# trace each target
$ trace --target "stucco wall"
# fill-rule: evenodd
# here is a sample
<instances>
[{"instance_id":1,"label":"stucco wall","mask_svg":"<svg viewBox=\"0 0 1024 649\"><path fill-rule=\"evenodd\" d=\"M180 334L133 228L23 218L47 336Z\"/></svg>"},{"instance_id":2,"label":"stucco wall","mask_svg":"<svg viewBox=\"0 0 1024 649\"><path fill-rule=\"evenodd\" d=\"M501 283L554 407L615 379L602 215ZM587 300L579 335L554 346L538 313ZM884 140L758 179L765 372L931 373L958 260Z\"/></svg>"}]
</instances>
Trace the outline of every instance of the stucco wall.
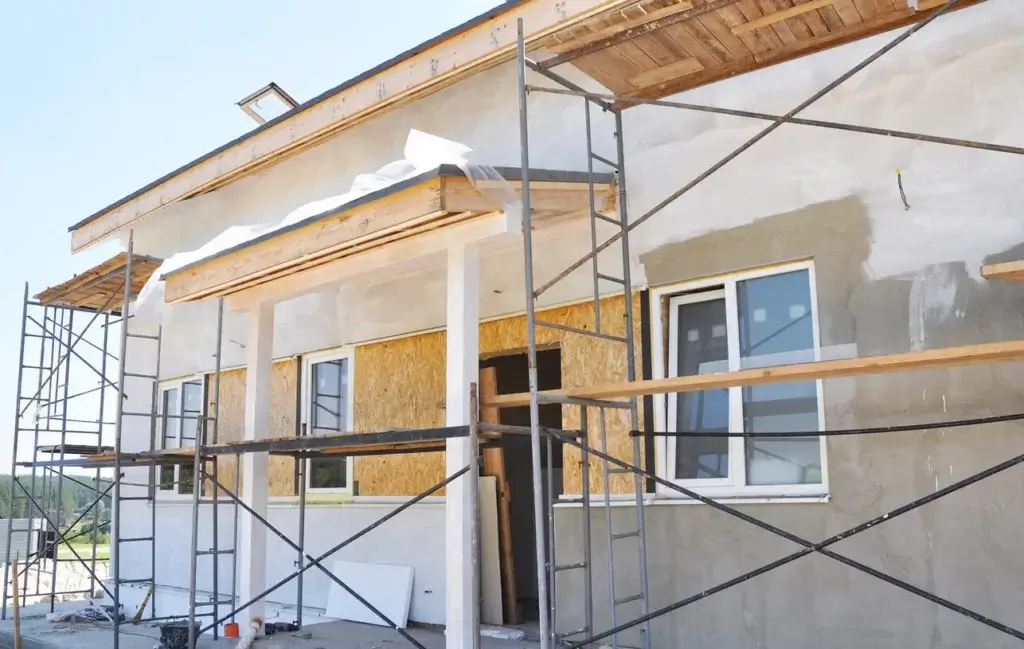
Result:
<instances>
[{"instance_id":1,"label":"stucco wall","mask_svg":"<svg viewBox=\"0 0 1024 649\"><path fill-rule=\"evenodd\" d=\"M651 285L807 256L816 259L822 339L825 345L856 345L857 354L868 354L1022 337L1020 290L980 280L977 269L985 259L1014 258L1024 237L1019 181L1024 164L1015 156L787 125L636 231L632 239L637 281ZM514 69L506 65L347 131L315 149L210 194L174 206L148 220L135 231L138 250L158 256L196 247L229 223L272 221L304 202L346 190L354 176L396 158L411 127L467 143L489 164L517 165L519 157ZM814 117L1008 143L1024 143L1024 122L1017 117L1024 98L1024 9L1018 0L993 0L935 22L806 112ZM1000 638L977 625L823 558L813 556L655 624L656 646L999 646ZM1023 485L1012 472L839 545L837 550L1012 624L1022 576L1011 552L1024 532L1011 515ZM745 508L795 532L820 539L1022 450L1016 424L986 428L828 441L831 500L821 504L749 505ZM427 259L392 276L354 281L277 307L274 355L281 356L444 325L443 259ZM1019 409L1016 367L986 367L829 382L824 389L828 427L859 426L973 416ZM648 511L653 607L663 605L791 550L789 544L693 505L654 505ZM762 127L764 123L642 106L625 113L629 208L637 217ZM689 101L783 113L886 42L885 35L687 93ZM533 166L584 169L581 102L535 95L530 102ZM162 376L180 376L211 368L215 329L212 304L183 308L166 327ZM485 255L481 297L484 316L522 309L521 250L511 247ZM542 282L586 250L585 227L570 226L537 246L537 276ZM225 365L243 363L244 318L232 313L226 328ZM544 297L550 303L583 297L589 288L589 268ZM560 547L578 544L572 523L579 510L559 511ZM611 155L610 121L601 115L595 124L599 151ZM559 588L564 616L578 614L579 591ZM618 576L628 583L632 556L617 556ZM896 186L896 168L901 169L910 209L905 209ZM183 525L185 510L168 509L160 517ZM614 509L624 526L631 512ZM185 566L186 552L169 560Z\"/></svg>"}]
</instances>

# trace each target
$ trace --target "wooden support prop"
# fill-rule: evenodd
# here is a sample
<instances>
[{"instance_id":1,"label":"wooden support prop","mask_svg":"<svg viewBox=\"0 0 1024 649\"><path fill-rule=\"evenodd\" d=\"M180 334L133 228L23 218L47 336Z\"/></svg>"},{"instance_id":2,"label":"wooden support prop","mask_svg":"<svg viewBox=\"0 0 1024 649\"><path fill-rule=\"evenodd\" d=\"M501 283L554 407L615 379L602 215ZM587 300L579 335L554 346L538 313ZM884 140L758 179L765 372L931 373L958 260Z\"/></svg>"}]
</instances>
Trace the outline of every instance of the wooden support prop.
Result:
<instances>
[{"instance_id":1,"label":"wooden support prop","mask_svg":"<svg viewBox=\"0 0 1024 649\"><path fill-rule=\"evenodd\" d=\"M11 579L13 592L13 649L21 649L22 645L20 607L18 576L19 572L18 567L19 563L16 557L11 564Z\"/></svg>"},{"instance_id":2,"label":"wooden support prop","mask_svg":"<svg viewBox=\"0 0 1024 649\"><path fill-rule=\"evenodd\" d=\"M1024 280L1024 261L1012 261L982 266L981 272L982 277L989 280L1019 281Z\"/></svg>"},{"instance_id":3,"label":"wooden support prop","mask_svg":"<svg viewBox=\"0 0 1024 649\"><path fill-rule=\"evenodd\" d=\"M796 4L791 7L765 15L760 18L735 26L731 28L732 33L737 36L751 32L759 28L768 27L784 20L828 6L835 4L836 0L812 0L802 4Z\"/></svg>"},{"instance_id":4,"label":"wooden support prop","mask_svg":"<svg viewBox=\"0 0 1024 649\"><path fill-rule=\"evenodd\" d=\"M499 553L500 557L504 624L520 624L512 547L510 504L510 490L506 475L503 451L501 448L488 448L482 452L484 475L496 477L498 492L497 504L498 512ZM496 370L493 366L480 369L480 395L482 399L487 399L498 395ZM500 423L498 409L493 407L482 407L480 421L488 423Z\"/></svg>"},{"instance_id":5,"label":"wooden support prop","mask_svg":"<svg viewBox=\"0 0 1024 649\"><path fill-rule=\"evenodd\" d=\"M151 598L154 591L154 586L152 583L148 589L132 620L132 625L138 625Z\"/></svg>"},{"instance_id":6,"label":"wooden support prop","mask_svg":"<svg viewBox=\"0 0 1024 649\"><path fill-rule=\"evenodd\" d=\"M1024 341L1008 341L885 355L777 366L711 374L608 384L552 391L544 393L580 398L610 399L651 394L662 394L822 379L830 379L875 374L935 369L993 362L1024 361ZM529 405L530 393L518 393L493 397L483 403L490 407L508 407Z\"/></svg>"}]
</instances>

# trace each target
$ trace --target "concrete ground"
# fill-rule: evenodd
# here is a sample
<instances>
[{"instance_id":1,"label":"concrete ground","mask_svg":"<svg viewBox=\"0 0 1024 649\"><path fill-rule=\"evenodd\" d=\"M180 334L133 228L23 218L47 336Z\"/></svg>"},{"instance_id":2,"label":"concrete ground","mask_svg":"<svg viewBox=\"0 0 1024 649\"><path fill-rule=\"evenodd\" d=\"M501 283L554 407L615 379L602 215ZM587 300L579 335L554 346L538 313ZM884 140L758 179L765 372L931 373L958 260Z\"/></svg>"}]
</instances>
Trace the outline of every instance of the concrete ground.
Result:
<instances>
[{"instance_id":1,"label":"concrete ground","mask_svg":"<svg viewBox=\"0 0 1024 649\"><path fill-rule=\"evenodd\" d=\"M402 649L414 646L393 630L370 625L339 621L308 625L302 632L282 633L260 639L253 645L253 649ZM21 629L24 649L107 649L112 646L112 628L110 623L54 623L46 620L49 605L33 605L22 610ZM120 649L151 649L157 644L160 633L158 628L144 622L135 627L130 624L121 626ZM444 649L444 632L425 629L408 629L409 633L428 649ZM536 649L540 644L529 640L517 641L500 640L485 637L481 641L481 649ZM197 649L233 649L238 643L237 639L220 639L215 641L211 636L204 636L197 645ZM0 621L0 649L13 648L13 619ZM56 607L58 611L78 609L84 603L61 603Z\"/></svg>"}]
</instances>

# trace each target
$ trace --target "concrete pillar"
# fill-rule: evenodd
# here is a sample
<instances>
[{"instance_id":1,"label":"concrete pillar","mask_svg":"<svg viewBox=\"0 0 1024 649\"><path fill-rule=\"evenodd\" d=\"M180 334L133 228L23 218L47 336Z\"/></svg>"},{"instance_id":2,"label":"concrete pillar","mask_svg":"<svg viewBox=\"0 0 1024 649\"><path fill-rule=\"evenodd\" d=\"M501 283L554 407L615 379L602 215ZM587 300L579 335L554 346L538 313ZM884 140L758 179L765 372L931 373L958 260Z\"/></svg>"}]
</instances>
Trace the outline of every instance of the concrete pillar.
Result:
<instances>
[{"instance_id":1,"label":"concrete pillar","mask_svg":"<svg viewBox=\"0 0 1024 649\"><path fill-rule=\"evenodd\" d=\"M260 303L249 310L249 325L246 345L247 363L245 409L243 440L259 440L269 438L271 376L273 355L274 303ZM241 603L250 600L266 589L267 531L264 525L244 511L240 511L238 523L239 596ZM266 519L268 496L268 452L241 454L241 500ZM249 620L257 617L265 620L264 602L260 600L240 615L241 627L246 629Z\"/></svg>"},{"instance_id":2,"label":"concrete pillar","mask_svg":"<svg viewBox=\"0 0 1024 649\"><path fill-rule=\"evenodd\" d=\"M447 272L447 307L446 426L465 425L469 423L469 385L478 381L479 365L479 254L475 245L459 245L449 249ZM446 492L446 649L473 649L478 644L478 634L474 626L474 582L477 577L473 572L471 558L475 551L471 543L470 527L474 514L469 505L469 481L464 477L449 483ZM450 476L470 463L470 446L467 438L448 439L446 446L446 473Z\"/></svg>"}]
</instances>

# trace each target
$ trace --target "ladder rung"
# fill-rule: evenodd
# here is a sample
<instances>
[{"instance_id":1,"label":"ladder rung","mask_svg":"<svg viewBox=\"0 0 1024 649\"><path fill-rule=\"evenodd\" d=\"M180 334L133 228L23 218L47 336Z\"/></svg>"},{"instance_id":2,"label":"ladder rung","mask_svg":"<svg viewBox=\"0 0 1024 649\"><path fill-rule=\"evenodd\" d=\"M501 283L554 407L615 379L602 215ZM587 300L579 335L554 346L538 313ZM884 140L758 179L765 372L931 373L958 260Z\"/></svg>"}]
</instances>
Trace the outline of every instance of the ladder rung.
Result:
<instances>
[{"instance_id":1,"label":"ladder rung","mask_svg":"<svg viewBox=\"0 0 1024 649\"><path fill-rule=\"evenodd\" d=\"M559 634L556 634L556 640L560 641L560 640L587 632L587 627L583 626L571 631Z\"/></svg>"},{"instance_id":2,"label":"ladder rung","mask_svg":"<svg viewBox=\"0 0 1024 649\"><path fill-rule=\"evenodd\" d=\"M621 222L617 220L595 211L593 214L595 218L605 221L614 225L621 228Z\"/></svg>"},{"instance_id":3,"label":"ladder rung","mask_svg":"<svg viewBox=\"0 0 1024 649\"><path fill-rule=\"evenodd\" d=\"M585 500L581 497L575 497L573 498L558 498L556 502L559 504L567 503L568 504L583 504Z\"/></svg>"},{"instance_id":4,"label":"ladder rung","mask_svg":"<svg viewBox=\"0 0 1024 649\"><path fill-rule=\"evenodd\" d=\"M641 600L643 597L642 593L615 600L615 605L617 606L636 601Z\"/></svg>"},{"instance_id":5,"label":"ladder rung","mask_svg":"<svg viewBox=\"0 0 1024 649\"><path fill-rule=\"evenodd\" d=\"M231 549L221 550L215 550L200 550L195 553L198 555L202 555L225 554L233 554L235 550Z\"/></svg>"},{"instance_id":6,"label":"ladder rung","mask_svg":"<svg viewBox=\"0 0 1024 649\"><path fill-rule=\"evenodd\" d=\"M137 334L127 333L126 336L134 338L145 339L156 340L160 340L159 336L151 335Z\"/></svg>"},{"instance_id":7,"label":"ladder rung","mask_svg":"<svg viewBox=\"0 0 1024 649\"><path fill-rule=\"evenodd\" d=\"M600 333L586 329L583 329L551 322L537 320L535 322L536 326L549 328L584 335L595 337L601 339L610 340L616 342L627 343L626 338L609 334Z\"/></svg>"},{"instance_id":8,"label":"ladder rung","mask_svg":"<svg viewBox=\"0 0 1024 649\"><path fill-rule=\"evenodd\" d=\"M118 500L123 501L143 501L143 500L147 501L151 499L149 496L123 496Z\"/></svg>"},{"instance_id":9,"label":"ladder rung","mask_svg":"<svg viewBox=\"0 0 1024 649\"><path fill-rule=\"evenodd\" d=\"M153 583L154 580L151 578L138 578L134 579L120 579L118 583L125 584L149 583Z\"/></svg>"},{"instance_id":10,"label":"ladder rung","mask_svg":"<svg viewBox=\"0 0 1024 649\"><path fill-rule=\"evenodd\" d=\"M153 540L154 538L152 535L147 537L136 537L122 538L117 541L120 543L143 542L148 542Z\"/></svg>"},{"instance_id":11,"label":"ladder rung","mask_svg":"<svg viewBox=\"0 0 1024 649\"><path fill-rule=\"evenodd\" d=\"M639 538L640 534L638 530L635 531L622 533L615 533L610 537L614 540L617 540L636 537Z\"/></svg>"},{"instance_id":12,"label":"ladder rung","mask_svg":"<svg viewBox=\"0 0 1024 649\"><path fill-rule=\"evenodd\" d=\"M215 605L224 606L232 606L236 603L228 599L223 601L213 602L215 601L203 602L196 602L196 607L205 606L211 606Z\"/></svg>"},{"instance_id":13,"label":"ladder rung","mask_svg":"<svg viewBox=\"0 0 1024 649\"><path fill-rule=\"evenodd\" d=\"M572 397L554 394L546 394L542 392L538 394L538 400L543 403L556 403L568 405L577 405L601 408L630 409L633 405L629 402Z\"/></svg>"},{"instance_id":14,"label":"ladder rung","mask_svg":"<svg viewBox=\"0 0 1024 649\"><path fill-rule=\"evenodd\" d=\"M592 158L605 164L615 169L619 168L617 164L606 158L596 153L592 152L589 154Z\"/></svg>"},{"instance_id":15,"label":"ladder rung","mask_svg":"<svg viewBox=\"0 0 1024 649\"><path fill-rule=\"evenodd\" d=\"M558 572L568 570L580 569L586 567L586 562L579 562L577 563L561 565L555 565L555 571Z\"/></svg>"},{"instance_id":16,"label":"ladder rung","mask_svg":"<svg viewBox=\"0 0 1024 649\"><path fill-rule=\"evenodd\" d=\"M154 375L145 374L130 372L125 372L124 375L125 377L138 378L156 380L159 378Z\"/></svg>"},{"instance_id":17,"label":"ladder rung","mask_svg":"<svg viewBox=\"0 0 1024 649\"><path fill-rule=\"evenodd\" d=\"M608 275L602 273L598 273L598 278L603 280L625 285L624 279Z\"/></svg>"}]
</instances>

